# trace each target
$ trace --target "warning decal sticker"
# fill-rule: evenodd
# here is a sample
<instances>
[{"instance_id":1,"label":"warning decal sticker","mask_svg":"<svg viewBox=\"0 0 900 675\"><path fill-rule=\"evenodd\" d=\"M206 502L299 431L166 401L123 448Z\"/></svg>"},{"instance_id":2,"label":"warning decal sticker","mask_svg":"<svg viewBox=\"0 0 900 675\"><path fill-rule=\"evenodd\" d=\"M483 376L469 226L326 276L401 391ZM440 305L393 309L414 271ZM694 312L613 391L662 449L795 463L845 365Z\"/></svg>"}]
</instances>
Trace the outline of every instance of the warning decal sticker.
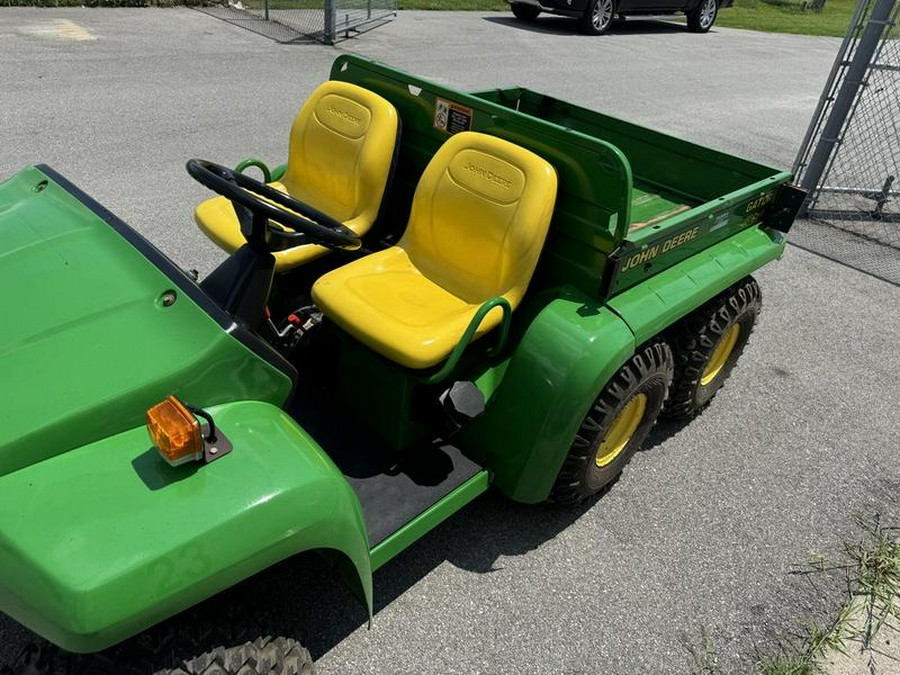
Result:
<instances>
[{"instance_id":1,"label":"warning decal sticker","mask_svg":"<svg viewBox=\"0 0 900 675\"><path fill-rule=\"evenodd\" d=\"M438 97L435 104L434 127L451 134L470 130L472 126L473 113L472 109L446 100Z\"/></svg>"}]
</instances>

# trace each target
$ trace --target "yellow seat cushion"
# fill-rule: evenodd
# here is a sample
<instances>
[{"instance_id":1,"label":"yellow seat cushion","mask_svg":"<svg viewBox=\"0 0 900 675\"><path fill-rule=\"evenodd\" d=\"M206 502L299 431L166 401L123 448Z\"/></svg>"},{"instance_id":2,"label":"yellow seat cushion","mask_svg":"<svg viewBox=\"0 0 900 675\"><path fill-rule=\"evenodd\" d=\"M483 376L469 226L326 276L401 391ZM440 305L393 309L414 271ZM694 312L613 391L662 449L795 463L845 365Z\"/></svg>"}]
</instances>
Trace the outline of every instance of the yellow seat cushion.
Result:
<instances>
[{"instance_id":1,"label":"yellow seat cushion","mask_svg":"<svg viewBox=\"0 0 900 675\"><path fill-rule=\"evenodd\" d=\"M556 196L557 181L555 169L539 156L507 141L476 132L462 132L451 137L436 153L419 181L406 231L396 246L350 263L321 277L313 286L313 298L325 315L375 351L409 368L424 369L438 364L452 352L478 308L486 301L502 295L514 309L523 296L535 268L547 232ZM481 336L500 323L503 311L497 307L487 314L475 336Z\"/></svg>"},{"instance_id":2,"label":"yellow seat cushion","mask_svg":"<svg viewBox=\"0 0 900 675\"><path fill-rule=\"evenodd\" d=\"M328 317L382 355L409 368L422 369L434 365L449 355L480 305L469 303L446 291L425 276L410 260L406 251L399 247L391 247L333 271L318 280L314 287L314 299ZM498 308L488 314L476 335L480 335L498 324L503 312ZM336 311L330 301L337 296L340 310Z\"/></svg>"},{"instance_id":3,"label":"yellow seat cushion","mask_svg":"<svg viewBox=\"0 0 900 675\"><path fill-rule=\"evenodd\" d=\"M369 230L378 213L392 166L398 131L398 117L395 107L376 93L346 82L328 81L316 88L297 115L291 129L287 167L281 181L270 185L340 221L361 236ZM195 220L210 239L229 253L246 243L232 205L225 197L215 197L200 204L195 210ZM274 253L276 261L276 272L282 272L320 256L329 251L326 247L310 244Z\"/></svg>"}]
</instances>

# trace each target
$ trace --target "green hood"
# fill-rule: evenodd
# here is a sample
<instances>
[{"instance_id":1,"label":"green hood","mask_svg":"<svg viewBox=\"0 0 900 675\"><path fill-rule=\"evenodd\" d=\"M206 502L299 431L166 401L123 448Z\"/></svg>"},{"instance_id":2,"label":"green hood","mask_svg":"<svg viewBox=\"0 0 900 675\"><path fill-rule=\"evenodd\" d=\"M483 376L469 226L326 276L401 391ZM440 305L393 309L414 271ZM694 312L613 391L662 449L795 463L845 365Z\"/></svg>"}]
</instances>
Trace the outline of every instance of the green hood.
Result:
<instances>
[{"instance_id":1,"label":"green hood","mask_svg":"<svg viewBox=\"0 0 900 675\"><path fill-rule=\"evenodd\" d=\"M238 399L253 399L281 405L290 393L291 378L259 341L249 341L249 347L234 337L244 332L207 301L198 287L166 258L131 229L47 167L31 167L0 184L0 379L0 476L140 424L148 407L171 393L201 407ZM162 298L174 292L175 302L167 307Z\"/></svg>"}]
</instances>

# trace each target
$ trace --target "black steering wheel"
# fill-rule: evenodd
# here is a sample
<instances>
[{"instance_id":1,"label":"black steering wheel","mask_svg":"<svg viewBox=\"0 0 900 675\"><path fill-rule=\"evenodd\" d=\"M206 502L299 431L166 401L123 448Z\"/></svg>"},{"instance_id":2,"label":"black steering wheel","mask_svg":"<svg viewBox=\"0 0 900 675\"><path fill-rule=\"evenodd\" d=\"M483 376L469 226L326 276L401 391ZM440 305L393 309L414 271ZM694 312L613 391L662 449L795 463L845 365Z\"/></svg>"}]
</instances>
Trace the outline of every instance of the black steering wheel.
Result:
<instances>
[{"instance_id":1,"label":"black steering wheel","mask_svg":"<svg viewBox=\"0 0 900 675\"><path fill-rule=\"evenodd\" d=\"M234 170L206 160L192 159L186 163L187 172L198 182L230 200L235 209L243 235L251 247L272 252L307 244L317 244L336 249L355 250L361 248L361 241L356 233L339 221L296 199L287 194ZM288 231L271 225L270 220L292 230Z\"/></svg>"}]
</instances>

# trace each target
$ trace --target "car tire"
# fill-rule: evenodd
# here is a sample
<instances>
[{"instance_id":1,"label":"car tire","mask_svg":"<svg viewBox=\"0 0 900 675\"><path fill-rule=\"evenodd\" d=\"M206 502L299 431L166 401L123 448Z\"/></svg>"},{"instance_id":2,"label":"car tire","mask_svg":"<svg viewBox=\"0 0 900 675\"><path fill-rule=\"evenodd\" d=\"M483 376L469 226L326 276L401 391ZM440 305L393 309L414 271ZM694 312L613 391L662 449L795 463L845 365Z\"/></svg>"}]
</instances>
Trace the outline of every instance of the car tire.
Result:
<instances>
[{"instance_id":1,"label":"car tire","mask_svg":"<svg viewBox=\"0 0 900 675\"><path fill-rule=\"evenodd\" d=\"M697 6L693 9L686 12L687 20L687 27L690 32L703 33L708 32L713 25L716 19L718 10L718 0L700 0Z\"/></svg>"},{"instance_id":2,"label":"car tire","mask_svg":"<svg viewBox=\"0 0 900 675\"><path fill-rule=\"evenodd\" d=\"M614 0L590 0L581 21L583 30L586 34L593 35L600 35L606 33L612 23L616 13Z\"/></svg>"},{"instance_id":3,"label":"car tire","mask_svg":"<svg viewBox=\"0 0 900 675\"><path fill-rule=\"evenodd\" d=\"M519 20L531 22L535 20L540 13L540 9L532 5L528 5L520 3L511 3L510 7L513 14Z\"/></svg>"},{"instance_id":4,"label":"car tire","mask_svg":"<svg viewBox=\"0 0 900 675\"><path fill-rule=\"evenodd\" d=\"M612 484L640 446L655 423L665 401L673 375L673 357L669 345L660 339L646 345L616 372L592 404L577 432L550 495L550 500L559 503L577 503L599 493Z\"/></svg>"},{"instance_id":5,"label":"car tire","mask_svg":"<svg viewBox=\"0 0 900 675\"><path fill-rule=\"evenodd\" d=\"M757 282L751 277L747 277L689 315L670 330L669 339L675 358L675 373L669 399L662 416L672 419L692 419L706 407L727 379L748 342L761 308L761 294Z\"/></svg>"}]
</instances>

